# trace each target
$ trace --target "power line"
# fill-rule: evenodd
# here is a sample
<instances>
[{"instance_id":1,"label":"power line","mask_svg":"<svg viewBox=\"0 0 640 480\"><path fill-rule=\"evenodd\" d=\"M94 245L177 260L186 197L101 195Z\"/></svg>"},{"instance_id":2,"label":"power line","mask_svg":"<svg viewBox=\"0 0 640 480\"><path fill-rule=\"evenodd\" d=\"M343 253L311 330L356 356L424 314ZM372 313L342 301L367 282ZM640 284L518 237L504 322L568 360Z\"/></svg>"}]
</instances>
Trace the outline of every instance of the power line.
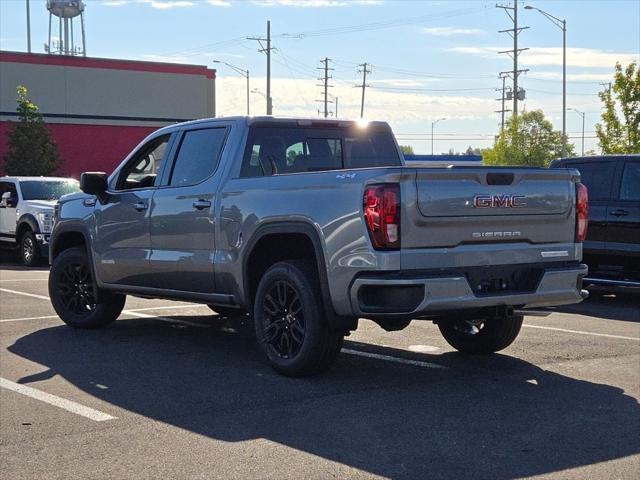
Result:
<instances>
[{"instance_id":1,"label":"power line","mask_svg":"<svg viewBox=\"0 0 640 480\"><path fill-rule=\"evenodd\" d=\"M391 28L414 24L423 24L431 20L442 18L448 18L476 13L486 9L486 5L481 7L464 8L436 14L431 13L427 15L409 17L363 24L349 25L345 26L291 33L284 33L277 36L281 38L296 39L300 40L312 37L345 34Z\"/></svg>"}]
</instances>

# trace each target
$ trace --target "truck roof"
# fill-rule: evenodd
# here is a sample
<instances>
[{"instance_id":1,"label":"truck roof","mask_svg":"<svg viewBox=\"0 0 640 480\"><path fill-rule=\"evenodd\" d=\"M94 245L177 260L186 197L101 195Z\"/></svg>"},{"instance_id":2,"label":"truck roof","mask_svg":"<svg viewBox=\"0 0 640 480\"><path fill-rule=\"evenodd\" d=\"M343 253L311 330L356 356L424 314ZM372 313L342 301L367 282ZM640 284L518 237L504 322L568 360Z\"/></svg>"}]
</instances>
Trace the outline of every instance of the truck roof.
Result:
<instances>
[{"instance_id":1,"label":"truck roof","mask_svg":"<svg viewBox=\"0 0 640 480\"><path fill-rule=\"evenodd\" d=\"M301 126L350 127L356 125L368 125L386 128L390 128L387 122L379 121L356 120L350 119L329 119L309 117L278 117L277 116L236 116L207 118L188 121L174 124L163 128L157 131L171 130L185 126L189 126L214 122L230 121L237 122L243 122L249 125L260 123L260 124L271 123L275 125L283 125L295 123Z\"/></svg>"}]
</instances>

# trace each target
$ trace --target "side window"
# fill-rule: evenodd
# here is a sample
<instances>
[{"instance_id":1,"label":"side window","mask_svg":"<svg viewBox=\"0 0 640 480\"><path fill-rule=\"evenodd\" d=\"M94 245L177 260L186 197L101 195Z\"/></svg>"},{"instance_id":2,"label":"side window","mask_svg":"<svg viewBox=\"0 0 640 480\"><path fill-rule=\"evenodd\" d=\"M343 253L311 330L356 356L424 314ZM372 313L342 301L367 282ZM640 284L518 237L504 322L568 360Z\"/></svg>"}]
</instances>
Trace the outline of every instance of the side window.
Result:
<instances>
[{"instance_id":1,"label":"side window","mask_svg":"<svg viewBox=\"0 0 640 480\"><path fill-rule=\"evenodd\" d=\"M204 128L206 129L193 130L185 132L180 145L173 168L170 181L170 186L183 186L194 185L201 182L213 174L217 167L226 134L226 128Z\"/></svg>"},{"instance_id":2,"label":"side window","mask_svg":"<svg viewBox=\"0 0 640 480\"><path fill-rule=\"evenodd\" d=\"M166 149L171 135L164 135L151 141L138 152L124 168L120 175L116 188L118 190L125 190L139 188L149 188L157 185L160 180L158 177L165 159Z\"/></svg>"},{"instance_id":3,"label":"side window","mask_svg":"<svg viewBox=\"0 0 640 480\"><path fill-rule=\"evenodd\" d=\"M589 195L589 200L609 200L615 167L614 162L589 162L587 163L571 163L567 164L567 168L575 168L580 171L581 177L581 182L587 186Z\"/></svg>"},{"instance_id":4,"label":"side window","mask_svg":"<svg viewBox=\"0 0 640 480\"><path fill-rule=\"evenodd\" d=\"M625 164L622 177L619 195L619 200L630 201L640 201L640 162L629 162Z\"/></svg>"},{"instance_id":5,"label":"side window","mask_svg":"<svg viewBox=\"0 0 640 480\"><path fill-rule=\"evenodd\" d=\"M366 135L345 138L345 169L390 166L399 166L401 163L393 137L389 132L373 131Z\"/></svg>"},{"instance_id":6,"label":"side window","mask_svg":"<svg viewBox=\"0 0 640 480\"><path fill-rule=\"evenodd\" d=\"M243 159L240 176L245 178L276 174L284 174L342 169L342 142L340 138L327 138L323 134L301 128L253 127L250 132L247 145Z\"/></svg>"}]
</instances>

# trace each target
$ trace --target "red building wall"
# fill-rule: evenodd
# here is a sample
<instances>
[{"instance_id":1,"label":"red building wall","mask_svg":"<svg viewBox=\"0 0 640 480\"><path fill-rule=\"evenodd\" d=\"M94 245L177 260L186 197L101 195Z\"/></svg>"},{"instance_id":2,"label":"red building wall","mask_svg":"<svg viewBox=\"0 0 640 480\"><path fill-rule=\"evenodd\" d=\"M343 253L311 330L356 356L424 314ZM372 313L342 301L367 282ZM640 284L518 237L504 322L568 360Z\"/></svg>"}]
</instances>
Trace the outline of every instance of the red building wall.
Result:
<instances>
[{"instance_id":1,"label":"red building wall","mask_svg":"<svg viewBox=\"0 0 640 480\"><path fill-rule=\"evenodd\" d=\"M150 133L158 127L120 126L77 124L47 124L48 128L57 144L59 152L63 162L57 174L65 176L71 176L77 179L83 171L103 171L109 173L117 166L136 145ZM3 157L7 150L7 133L10 128L10 122L0 122L0 153ZM4 173L0 163L0 175Z\"/></svg>"},{"instance_id":2,"label":"red building wall","mask_svg":"<svg viewBox=\"0 0 640 480\"><path fill-rule=\"evenodd\" d=\"M158 128L180 121L215 116L215 71L204 66L39 54L0 51L0 175L7 148L7 136L11 123L18 120L16 113L16 87L21 84L28 88L30 98L38 105L49 130L58 147L63 162L57 174L77 177L84 171L103 171L110 173L141 140Z\"/></svg>"}]
</instances>

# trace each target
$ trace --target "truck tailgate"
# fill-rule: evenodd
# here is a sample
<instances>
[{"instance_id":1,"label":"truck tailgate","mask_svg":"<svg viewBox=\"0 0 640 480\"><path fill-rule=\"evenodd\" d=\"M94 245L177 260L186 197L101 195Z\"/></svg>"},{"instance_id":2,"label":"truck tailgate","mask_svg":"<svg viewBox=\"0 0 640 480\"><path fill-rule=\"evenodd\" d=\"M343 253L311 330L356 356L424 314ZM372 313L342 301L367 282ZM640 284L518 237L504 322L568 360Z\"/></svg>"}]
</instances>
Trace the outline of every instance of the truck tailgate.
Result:
<instances>
[{"instance_id":1,"label":"truck tailgate","mask_svg":"<svg viewBox=\"0 0 640 480\"><path fill-rule=\"evenodd\" d=\"M407 192L408 197L415 195L415 199L407 198L402 227L402 248L423 248L454 247L462 244L511 242L546 243L573 242L575 229L575 179L570 171L558 170L515 168L454 168L444 169L416 168L414 192Z\"/></svg>"}]
</instances>

